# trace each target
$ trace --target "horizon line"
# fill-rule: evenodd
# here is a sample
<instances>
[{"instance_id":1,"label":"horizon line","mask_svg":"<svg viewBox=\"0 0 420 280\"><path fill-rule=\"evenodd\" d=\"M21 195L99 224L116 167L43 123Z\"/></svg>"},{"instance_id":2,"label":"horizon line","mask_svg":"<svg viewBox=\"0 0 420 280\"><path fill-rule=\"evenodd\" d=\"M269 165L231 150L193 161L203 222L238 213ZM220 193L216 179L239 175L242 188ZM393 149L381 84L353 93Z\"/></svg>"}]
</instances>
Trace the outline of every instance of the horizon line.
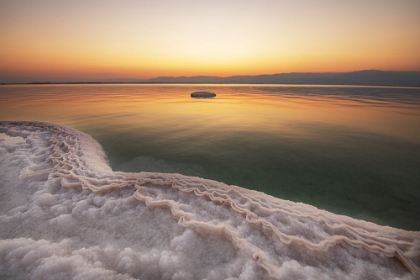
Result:
<instances>
[{"instance_id":1,"label":"horizon line","mask_svg":"<svg viewBox=\"0 0 420 280\"><path fill-rule=\"evenodd\" d=\"M365 86L391 86L420 87L415 83L418 77L420 82L420 71L388 70L367 69L362 70L343 72L287 72L268 74L244 75L217 76L207 75L179 76L158 76L151 78L104 78L89 79L84 81L80 80L67 81L63 80L53 81L45 79L36 81L36 78L31 81L16 81L10 82L4 81L0 81L0 85L36 84L264 84L317 85L345 85L352 86L356 85ZM374 77L370 76L350 76L344 77L348 80L341 79L346 75L357 74L364 74L362 73L391 74L400 74L399 78L409 78L414 79L409 81L390 82L396 85L383 83L383 81L380 82L373 80L379 76ZM175 79L201 79L199 78L216 79L220 79L216 81L178 81ZM269 78L276 79L276 76L284 75L284 77L277 77L277 79L283 78L283 81L267 80ZM401 74L419 74L419 77L408 76L401 76ZM338 75L336 76L312 77L309 75ZM287 75L303 75L300 77L287 77ZM246 79L233 81L228 79ZM162 79L169 79L172 81L162 81ZM254 79L266 79L257 81ZM250 78L250 81L245 80Z\"/></svg>"}]
</instances>

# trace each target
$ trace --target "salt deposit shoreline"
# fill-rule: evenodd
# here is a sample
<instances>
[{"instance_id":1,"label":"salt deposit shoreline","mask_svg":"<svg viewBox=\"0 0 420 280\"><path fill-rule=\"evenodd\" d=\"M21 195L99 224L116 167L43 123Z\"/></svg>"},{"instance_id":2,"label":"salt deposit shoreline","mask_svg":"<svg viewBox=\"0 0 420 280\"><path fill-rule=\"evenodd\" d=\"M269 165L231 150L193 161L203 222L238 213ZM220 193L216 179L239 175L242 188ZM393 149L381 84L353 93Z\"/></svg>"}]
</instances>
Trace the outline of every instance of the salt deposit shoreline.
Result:
<instances>
[{"instance_id":1,"label":"salt deposit shoreline","mask_svg":"<svg viewBox=\"0 0 420 280\"><path fill-rule=\"evenodd\" d=\"M222 279L231 277L241 279L288 279L292 278L353 279L371 278L376 279L412 279L420 276L420 232L409 231L383 226L330 213L306 204L287 201L258 192L205 179L174 174L142 172L138 173L113 172L106 161L105 155L99 144L88 135L67 127L42 122L0 122L0 132L10 137L21 137L26 141L0 141L0 173L2 198L0 240L0 275L11 278L44 277L126 279Z\"/></svg>"}]
</instances>

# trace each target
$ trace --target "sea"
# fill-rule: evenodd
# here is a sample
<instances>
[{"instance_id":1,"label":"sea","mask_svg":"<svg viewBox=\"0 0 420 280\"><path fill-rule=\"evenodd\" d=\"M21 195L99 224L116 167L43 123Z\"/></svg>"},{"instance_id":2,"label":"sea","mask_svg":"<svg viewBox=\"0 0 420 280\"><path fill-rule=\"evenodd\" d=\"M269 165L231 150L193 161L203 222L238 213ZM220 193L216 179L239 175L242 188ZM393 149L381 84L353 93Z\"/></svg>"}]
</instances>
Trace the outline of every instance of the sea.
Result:
<instances>
[{"instance_id":1,"label":"sea","mask_svg":"<svg viewBox=\"0 0 420 280\"><path fill-rule=\"evenodd\" d=\"M420 230L420 88L347 86L291 85L271 85L161 84L49 84L45 85L0 85L0 121L37 121L53 123L70 127L90 135L102 146L109 164L114 171L175 173L209 179L258 191L283 199L307 204L338 214L407 230ZM190 98L193 91L208 91L216 93L215 98Z\"/></svg>"}]
</instances>

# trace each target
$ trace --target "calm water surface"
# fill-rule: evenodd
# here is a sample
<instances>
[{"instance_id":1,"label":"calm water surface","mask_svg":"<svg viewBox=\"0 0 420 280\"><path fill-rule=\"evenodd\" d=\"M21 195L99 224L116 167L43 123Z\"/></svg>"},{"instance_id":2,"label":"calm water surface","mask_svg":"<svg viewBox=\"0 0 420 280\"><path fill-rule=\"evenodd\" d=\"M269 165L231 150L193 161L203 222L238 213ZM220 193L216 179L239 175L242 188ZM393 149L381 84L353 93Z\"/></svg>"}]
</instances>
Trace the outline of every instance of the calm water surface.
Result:
<instances>
[{"instance_id":1,"label":"calm water surface","mask_svg":"<svg viewBox=\"0 0 420 280\"><path fill-rule=\"evenodd\" d=\"M406 229L420 230L420 88L414 88L251 85L21 85L17 86L0 86L0 120L32 120L52 122L72 127L92 135L103 146L113 170L174 172L202 177L261 191L285 199L307 203L337 213ZM190 92L199 90L212 91L218 93L215 99L190 99Z\"/></svg>"}]
</instances>

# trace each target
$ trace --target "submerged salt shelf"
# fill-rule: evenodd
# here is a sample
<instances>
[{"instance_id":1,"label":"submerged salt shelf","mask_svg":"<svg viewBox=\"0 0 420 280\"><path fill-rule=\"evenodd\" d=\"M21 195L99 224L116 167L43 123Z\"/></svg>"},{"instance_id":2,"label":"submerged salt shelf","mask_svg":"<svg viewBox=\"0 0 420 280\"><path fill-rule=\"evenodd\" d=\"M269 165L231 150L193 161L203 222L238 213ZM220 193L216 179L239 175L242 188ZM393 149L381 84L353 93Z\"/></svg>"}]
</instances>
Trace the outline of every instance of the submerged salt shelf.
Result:
<instances>
[{"instance_id":1,"label":"submerged salt shelf","mask_svg":"<svg viewBox=\"0 0 420 280\"><path fill-rule=\"evenodd\" d=\"M231 277L242 279L396 279L413 279L420 276L420 233L392 228L333 214L305 204L278 199L262 193L205 179L174 174L141 172L137 173L113 172L108 165L100 145L84 133L65 127L52 124L35 122L0 122L0 132L10 137L22 137L25 141L0 141L0 238L0 276L8 278L69 278L76 277L86 279L222 279Z\"/></svg>"}]
</instances>

